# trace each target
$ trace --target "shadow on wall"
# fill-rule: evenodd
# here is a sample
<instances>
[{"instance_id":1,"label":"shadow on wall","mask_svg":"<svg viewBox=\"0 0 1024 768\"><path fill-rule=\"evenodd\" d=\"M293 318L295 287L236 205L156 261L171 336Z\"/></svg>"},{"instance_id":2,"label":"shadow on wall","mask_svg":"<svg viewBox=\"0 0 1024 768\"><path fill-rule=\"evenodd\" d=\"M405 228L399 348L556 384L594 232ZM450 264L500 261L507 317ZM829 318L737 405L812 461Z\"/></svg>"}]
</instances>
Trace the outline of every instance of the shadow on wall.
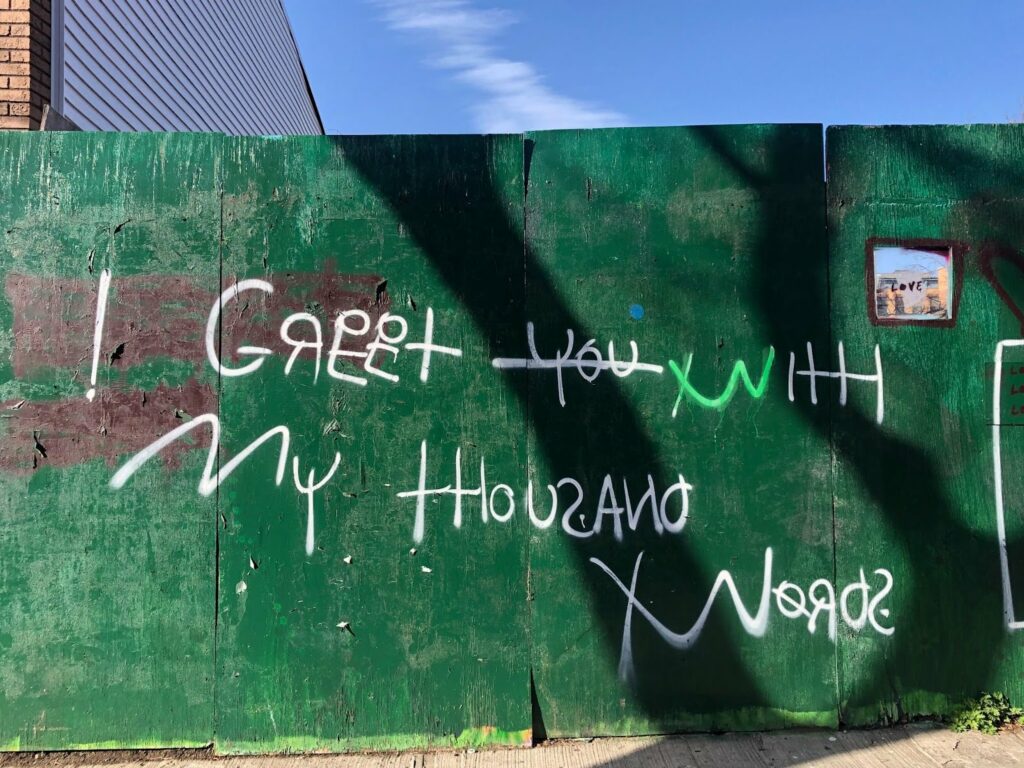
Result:
<instances>
[{"instance_id":1,"label":"shadow on wall","mask_svg":"<svg viewBox=\"0 0 1024 768\"><path fill-rule=\"evenodd\" d=\"M967 527L946 492L943 471L923 449L888 432L853 408L827 420L806 400L794 402L804 420L834 451L833 471L847 472L869 497L895 536L913 573L927 573L936 580L912 579L909 600L900 607L901 624L914 630L896 633L887 652L874 660L871 670L857 669L855 688L844 678L843 635L834 647L839 677L836 698L837 722L846 721L846 706L871 707L894 701L901 718L901 691L912 690L976 693L987 686L1006 637L999 615L973 609L970 599L948 600L962 587L963 569L994 561L996 538ZM544 324L553 329L573 328L578 338L598 338L572 309L528 243L499 192L480 173L454 179L459 167L488 167L487 138L461 142L459 164L447 164L442 153L433 154L427 168L413 138L372 139L335 136L338 149L401 219L435 270L461 300L492 350L503 347L507 324L499 322L493 291L467 280L467 263L479 257L471 245L478 227L499 233L504 246L494 257L494 286L527 284L528 307L544 307ZM789 222L781 219L780 207L764 206L753 255L755 292L747 298L767 339L806 338L806 318L831 317L830 291L808 291L801 314L777 299L785 293L777 266ZM607 446L608 464L653 471L659 488L672 484L676 470L666 466L629 398L618 382L603 388L598 407L606 418L588 423L588 444ZM696 691L710 691L716 681L722 697L686 702L695 709L720 712L769 706L768 698L732 640L730 610L712 610L706 632L715 649L714 663L693 672ZM613 571L628 575L635 554L605 550L598 544L568 539L580 583L586 585L611 666L617 660L623 635L620 595L610 607L601 603L608 596L606 577L589 564L590 556L607 557ZM776 168L782 174L789 150L784 135L766 145L769 172L753 170L733 150L721 130L700 127L691 130L748 188L766 192ZM643 674L635 681L634 699L653 723L669 731L678 727L679 701L667 701L664 680ZM685 537L662 540L662 555L671 558L679 578L694 595L707 596L712 584ZM909 144L902 148L935 175L956 178L957 169L995 162L991 157ZM528 427L545 462L554 469L564 465L565 434L549 420L532 418ZM530 419L531 399L527 377L505 370L505 384ZM1012 239L1018 221L998 219L999 208L982 211L987 229ZM821 258L804 280L815 285L829 284L828 262ZM955 544L957 565L936 568L936 552ZM893 493L893 468L904 478L914 478L914 493ZM970 661L936 665L927 638L941 638L940 658ZM534 699L535 733L543 734L543 703ZM439 197L447 215L442 228L434 217ZM526 141L524 153L528 189L532 142ZM1019 185L1024 184L1024 171L1005 169ZM998 585L997 572L983 575ZM451 181L438 191L437 178ZM636 755L620 764L635 764Z\"/></svg>"},{"instance_id":2,"label":"shadow on wall","mask_svg":"<svg viewBox=\"0 0 1024 768\"><path fill-rule=\"evenodd\" d=\"M454 137L450 146L459 156L450 163L443 151L428 155L418 150L415 137L360 138L331 137L353 168L388 203L437 273L461 301L492 352L508 346L508 314L495 305L505 286L521 286L527 281L528 307L543 307L543 325L553 329L573 329L577 339L598 338L573 312L525 239L522 227L516 224L502 195L479 170L491 166L488 137ZM590 407L603 418L587 420L586 437L568 437L555 420L531 419L527 429L554 477L581 475L566 468L570 440L585 439L588 446L598 446L605 465L634 468L637 475L653 474L657 488L667 488L677 481L677 470L665 466L632 403L617 383L603 387L599 398ZM618 659L623 628L623 601L617 591L609 592L608 578L588 561L598 556L618 573L628 574L637 553L590 540L585 545L567 537L579 583L586 585L607 652L607 662L613 666ZM728 691L717 701L695 702L711 711L766 706L766 701L729 638L730 630L723 623L724 612L713 612L704 631L716 648L714 663L696 672L705 689L719 688ZM679 582L692 585L694 596L709 594L712 584L684 538L665 537L645 549L660 548L666 560L671 560ZM670 730L679 727L670 717L680 704L666 699L662 677L640 676L633 695L653 723L665 723ZM481 257L474 245L477 231L486 231L490 241L504 244L493 256L494 275L487 286L474 283L469 265ZM520 371L501 371L508 391L512 392L528 418L532 407L528 378ZM543 702L534 702L534 731L543 734ZM524 142L526 184L529 180L532 142ZM443 224L435 214L438 209L446 211ZM610 593L615 595L614 604L602 604ZM444 140L433 136L430 142L444 146ZM445 181L438 190L438 178Z\"/></svg>"},{"instance_id":3,"label":"shadow on wall","mask_svg":"<svg viewBox=\"0 0 1024 768\"><path fill-rule=\"evenodd\" d=\"M971 599L951 599L978 575L964 572L996 564L997 538L967 527L946 493L946 474L920 446L892 434L853 407L834 412L829 438L834 454L834 472L846 472L870 499L887 528L897 537L892 552L901 551L909 565L910 599L899 606L900 624L908 629L894 633L889 652L878 657L873 669L857 669L855 684L842 679L844 645L842 634L836 647L841 677L839 682L840 722L847 721L846 706L878 706L883 702L896 702L896 719L906 718L900 701L904 691L961 692L966 698L986 688L1007 636L999 613L980 610ZM746 167L712 129L702 129L701 133L710 148L733 168L737 176L757 190L767 185L769 180ZM773 242L776 223L765 219L756 255L757 277L752 284L769 285L779 253ZM770 335L782 334L789 320L786 308L769 290L750 297ZM964 157L944 151L918 159L935 174L955 174L954 168L976 167L993 160L979 156ZM807 310L815 317L822 311L832 319L831 292L811 292L805 299L818 305ZM808 401L797 399L794 403L810 427L820 429ZM833 284L825 261L807 279L814 284ZM936 404L942 399L934 387L937 377L922 377L933 388L921 400ZM995 566L986 581L996 590L1000 581ZM953 551L957 561L937 567ZM912 479L913 491L899 481Z\"/></svg>"}]
</instances>

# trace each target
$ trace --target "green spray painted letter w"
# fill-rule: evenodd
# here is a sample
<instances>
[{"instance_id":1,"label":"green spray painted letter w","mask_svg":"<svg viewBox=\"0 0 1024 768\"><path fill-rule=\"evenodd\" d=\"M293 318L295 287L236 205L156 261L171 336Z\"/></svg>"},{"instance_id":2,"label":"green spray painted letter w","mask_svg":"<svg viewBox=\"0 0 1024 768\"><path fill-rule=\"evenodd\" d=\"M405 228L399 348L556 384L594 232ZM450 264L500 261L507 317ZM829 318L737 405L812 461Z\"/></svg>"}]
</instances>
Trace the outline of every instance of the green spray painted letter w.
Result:
<instances>
[{"instance_id":1,"label":"green spray painted letter w","mask_svg":"<svg viewBox=\"0 0 1024 768\"><path fill-rule=\"evenodd\" d=\"M694 388L688 379L693 359L693 353L689 353L682 368L673 360L669 360L669 366L679 382L679 392L672 411L673 418L675 418L684 397L704 408L722 410L731 401L741 381L752 398L761 399L767 390L769 372L774 360L774 348L769 346L760 379L756 387L751 379L744 361L740 360L735 362L725 389L717 397L709 398Z\"/></svg>"}]
</instances>

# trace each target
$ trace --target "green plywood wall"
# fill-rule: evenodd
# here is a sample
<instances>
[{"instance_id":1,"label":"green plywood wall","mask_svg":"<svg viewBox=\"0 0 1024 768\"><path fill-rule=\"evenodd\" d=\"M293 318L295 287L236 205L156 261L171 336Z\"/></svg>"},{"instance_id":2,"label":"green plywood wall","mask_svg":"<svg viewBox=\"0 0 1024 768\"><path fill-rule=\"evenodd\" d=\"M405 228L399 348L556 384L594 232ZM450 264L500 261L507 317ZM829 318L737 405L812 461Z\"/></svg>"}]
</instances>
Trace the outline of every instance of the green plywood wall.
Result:
<instances>
[{"instance_id":1,"label":"green plywood wall","mask_svg":"<svg viewBox=\"0 0 1024 768\"><path fill-rule=\"evenodd\" d=\"M527 197L527 308L536 325L536 345L547 357L566 352L566 331L574 333L572 359L591 360L595 353L579 352L591 338L602 356L630 360L632 341L645 368L620 378L613 371L565 370L562 405L554 372L531 371L530 459L540 485L571 477L580 483L584 500L567 534L560 530L534 531L531 553L535 674L549 733L560 734L768 727L806 723L835 725L835 648L826 635L778 615L769 593L756 628L744 629L724 591L704 624L698 620L720 571L728 571L749 611L757 615L764 591L787 579L804 585L833 574L827 408L819 408L809 430L786 396L787 353L811 341L824 352L828 343L827 308L785 300L788 292L825 255L821 131L816 127L772 127L536 133ZM668 631L693 637L663 640L614 583L611 573L629 587L636 567L636 597ZM676 406L681 384L669 361L689 370L686 381L713 404L687 396ZM756 395L741 386L727 397L737 365L746 366ZM654 482L660 523L639 503ZM781 300L779 324L764 324L762 308ZM563 504L573 499L570 487L563 487Z\"/></svg>"},{"instance_id":2,"label":"green plywood wall","mask_svg":"<svg viewBox=\"0 0 1024 768\"><path fill-rule=\"evenodd\" d=\"M542 132L520 136L236 138L190 135L0 134L0 391L0 745L9 749L206 744L237 752L528 742L537 734L584 735L875 723L945 711L982 690L1000 689L1021 700L1018 622L1024 622L1019 463L1024 457L1024 346L1014 345L1024 321L1020 126L829 130L825 183L820 125ZM947 321L881 322L872 271L876 246L952 252ZM98 348L94 342L98 305L106 307Z\"/></svg>"},{"instance_id":3,"label":"green plywood wall","mask_svg":"<svg viewBox=\"0 0 1024 768\"><path fill-rule=\"evenodd\" d=\"M446 138L244 140L233 144L225 157L223 285L256 276L275 285L274 294L245 294L225 314L237 312L241 326L230 332L231 346L259 343L278 350L255 376L224 378L221 412L229 454L280 424L290 429L291 453L285 480L275 488L278 442L242 466L221 491L218 738L225 750L261 750L415 745L504 738L522 742L530 726L526 535L522 519L482 522L478 497L465 497L462 528L453 527L454 497L437 493L424 497L423 532L415 541L417 498L398 494L418 491L423 445L426 488L450 486L459 450L467 489L478 484L481 459L492 484L525 474L524 411L489 367L524 310L521 252L506 235L519 216L522 187L522 145L518 137ZM317 364L312 351L285 374L289 354L278 333L283 319L301 310L322 324L329 354L338 316L352 329L337 349L350 354ZM322 479L338 454L340 465L322 492L315 493L313 553L307 554L308 495L297 492L291 464L297 457L304 486L312 469ZM364 367L379 326L391 341L371 359L372 373ZM434 345L460 350L460 356L434 351L423 369L429 322ZM313 322L306 320L288 332L295 338L313 339ZM465 304L471 292L478 292L486 307Z\"/></svg>"},{"instance_id":4,"label":"green plywood wall","mask_svg":"<svg viewBox=\"0 0 1024 768\"><path fill-rule=\"evenodd\" d=\"M0 133L0 172L5 192L0 199L0 266L5 284L0 303L0 583L0 744L16 750L129 745L197 745L213 739L213 655L216 564L214 554L215 498L199 498L194 491L204 451L178 451L116 492L108 484L117 462L179 425L181 413L217 407L217 377L201 363L202 317L218 276L220 137L204 136ZM106 324L98 361L95 398L88 401L98 287L103 269L111 272Z\"/></svg>"},{"instance_id":5,"label":"green plywood wall","mask_svg":"<svg viewBox=\"0 0 1024 768\"><path fill-rule=\"evenodd\" d=\"M868 351L878 344L885 374L885 416L881 426L874 417L876 398L869 387L852 388L850 405L835 414L836 569L851 575L872 564L867 553L883 553L894 578L892 607L895 633L884 641L852 636L840 642L840 708L848 722L860 724L922 712L946 711L980 690L1002 690L1018 701L1024 694L1020 681L1022 640L1005 626L993 465L993 391L997 342L1022 336L1016 277L1024 224L1022 155L1024 134L1017 125L919 128L841 128L829 130L829 220L833 334L859 355L849 365L872 369ZM920 325L884 326L872 325L864 299L864 274L873 240L909 243L924 239L957 251L951 288L960 295L952 327ZM1002 481L1011 559L1020 564L1020 462L1024 454L1014 419L1006 412L1007 426L996 428L995 439L1004 447ZM1012 405L1013 362L1022 358L1011 347L1000 372L1004 401ZM1009 569L1022 595L1021 568Z\"/></svg>"}]
</instances>

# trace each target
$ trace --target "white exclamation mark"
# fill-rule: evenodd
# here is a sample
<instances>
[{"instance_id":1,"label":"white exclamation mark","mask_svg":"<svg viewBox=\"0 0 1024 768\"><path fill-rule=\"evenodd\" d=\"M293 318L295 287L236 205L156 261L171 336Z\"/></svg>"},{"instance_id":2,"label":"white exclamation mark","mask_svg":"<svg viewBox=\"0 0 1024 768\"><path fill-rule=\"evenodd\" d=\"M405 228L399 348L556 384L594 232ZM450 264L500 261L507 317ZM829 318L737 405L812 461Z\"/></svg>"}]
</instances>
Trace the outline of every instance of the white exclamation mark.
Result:
<instances>
[{"instance_id":1,"label":"white exclamation mark","mask_svg":"<svg viewBox=\"0 0 1024 768\"><path fill-rule=\"evenodd\" d=\"M96 392L96 384L99 359L108 294L111 277L110 269L102 269L100 278L94 329L94 344L91 377L91 386L85 395L90 402L94 399Z\"/></svg>"}]
</instances>

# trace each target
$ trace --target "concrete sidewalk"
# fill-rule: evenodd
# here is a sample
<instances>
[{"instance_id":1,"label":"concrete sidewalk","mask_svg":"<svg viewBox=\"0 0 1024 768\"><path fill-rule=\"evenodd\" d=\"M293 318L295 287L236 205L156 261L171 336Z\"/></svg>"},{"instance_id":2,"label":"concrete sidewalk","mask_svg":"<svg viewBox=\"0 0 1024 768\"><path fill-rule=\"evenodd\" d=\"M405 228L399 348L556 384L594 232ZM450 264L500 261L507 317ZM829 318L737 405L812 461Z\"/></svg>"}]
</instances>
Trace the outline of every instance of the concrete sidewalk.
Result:
<instances>
[{"instance_id":1,"label":"concrete sidewalk","mask_svg":"<svg viewBox=\"0 0 1024 768\"><path fill-rule=\"evenodd\" d=\"M550 741L532 749L446 750L392 754L274 756L270 757L217 757L202 751L47 753L0 754L0 767L68 768L78 766L169 768L448 768L677 768L764 767L799 766L836 768L934 766L953 768L960 766L1024 766L1024 734L1014 731L988 737L977 733L956 734L938 725L922 724L891 729L839 732L783 732L760 734L737 734Z\"/></svg>"}]
</instances>

